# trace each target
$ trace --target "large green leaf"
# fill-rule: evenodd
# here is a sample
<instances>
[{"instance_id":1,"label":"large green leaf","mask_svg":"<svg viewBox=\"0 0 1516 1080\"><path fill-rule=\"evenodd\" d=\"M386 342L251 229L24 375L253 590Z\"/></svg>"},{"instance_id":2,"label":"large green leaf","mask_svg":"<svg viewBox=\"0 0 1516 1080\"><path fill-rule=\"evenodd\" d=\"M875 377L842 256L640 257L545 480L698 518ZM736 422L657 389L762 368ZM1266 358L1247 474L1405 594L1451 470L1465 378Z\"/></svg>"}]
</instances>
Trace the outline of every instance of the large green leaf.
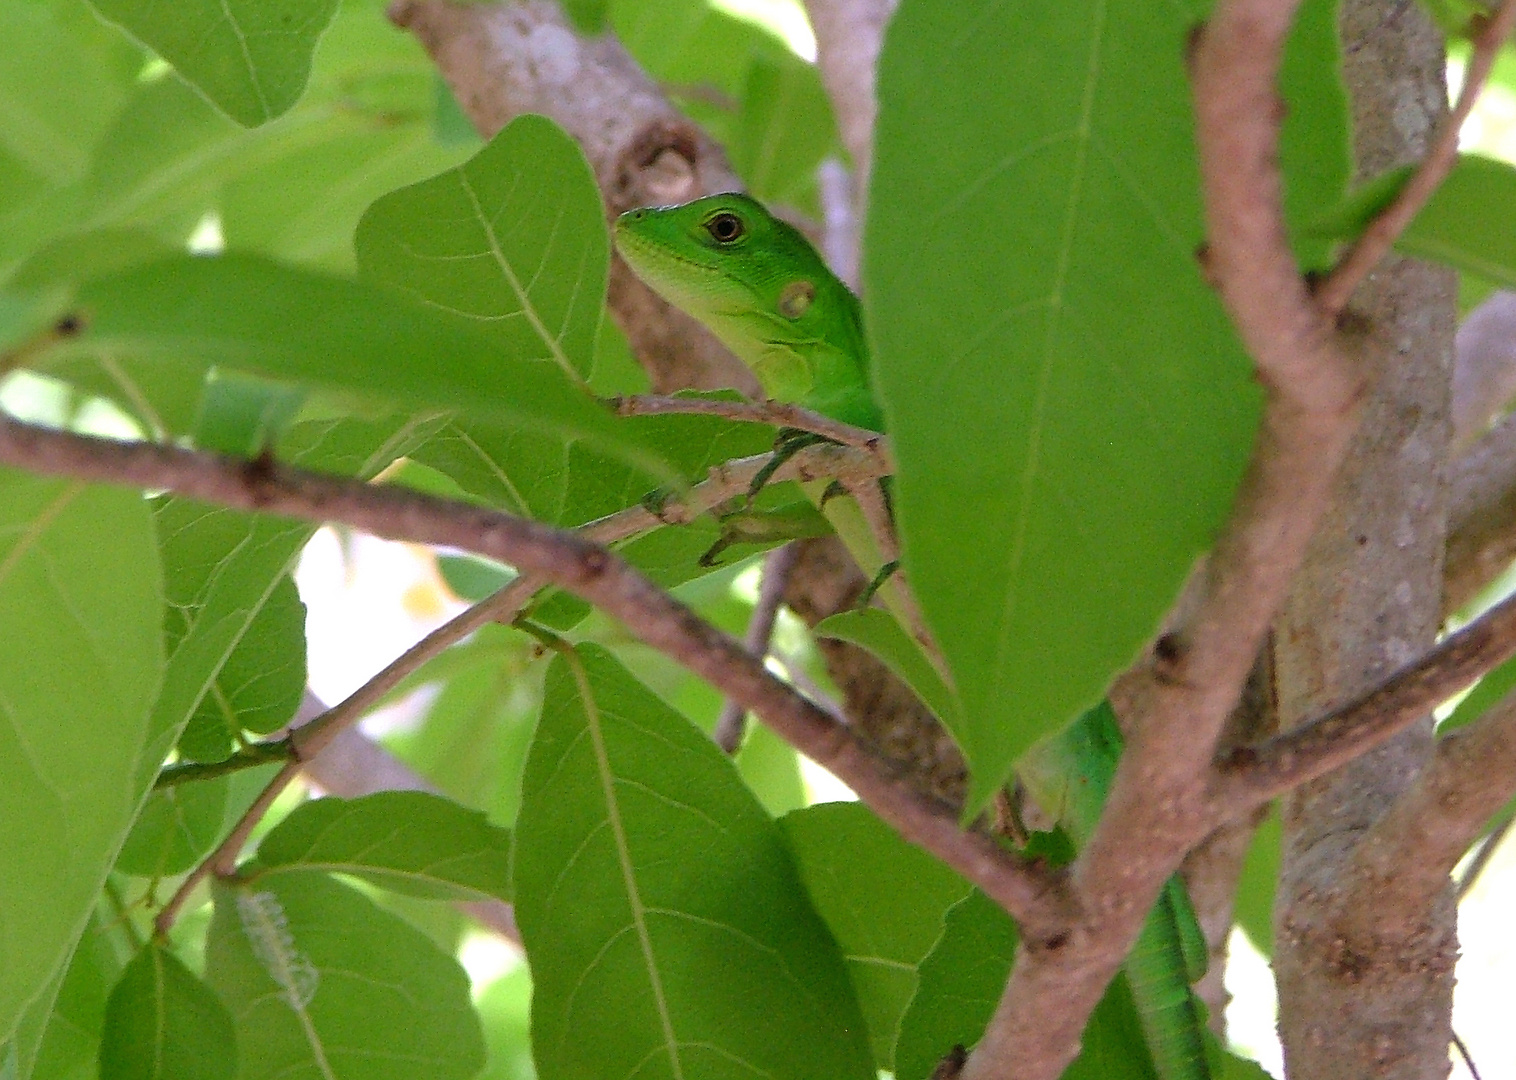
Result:
<instances>
[{"instance_id":1,"label":"large green leaf","mask_svg":"<svg viewBox=\"0 0 1516 1080\"><path fill-rule=\"evenodd\" d=\"M495 341L461 317L421 305L382 287L286 267L251 255L208 258L181 256L99 279L81 288L78 301L88 323L76 346L85 349L105 348L202 369L214 363L268 378L389 399L405 407L462 409L502 418L521 428L586 439L653 466L653 456L627 438L626 428L551 365L508 362Z\"/></svg>"},{"instance_id":2,"label":"large green leaf","mask_svg":"<svg viewBox=\"0 0 1516 1080\"><path fill-rule=\"evenodd\" d=\"M316 43L337 10L339 0L183 0L168 6L148 0L90 0L103 17L117 23L175 66L179 73L231 117L247 127L264 123L292 107L305 88Z\"/></svg>"},{"instance_id":3,"label":"large green leaf","mask_svg":"<svg viewBox=\"0 0 1516 1080\"><path fill-rule=\"evenodd\" d=\"M206 949L206 979L232 1012L239 1042L244 1048L240 1080L416 1080L466 1080L484 1065L483 1039L463 969L422 933L357 892L321 873L296 870L260 874L254 888L218 888Z\"/></svg>"},{"instance_id":4,"label":"large green leaf","mask_svg":"<svg viewBox=\"0 0 1516 1080\"><path fill-rule=\"evenodd\" d=\"M153 941L143 948L123 972L107 1003L100 1045L100 1075L115 1080L230 1080L237 1075L237 1043L231 1018L213 991L194 976L163 942Z\"/></svg>"},{"instance_id":5,"label":"large green leaf","mask_svg":"<svg viewBox=\"0 0 1516 1080\"><path fill-rule=\"evenodd\" d=\"M421 791L389 791L351 800L325 798L305 803L276 826L258 846L259 863L271 867L323 870L353 875L390 890L426 898L509 900L510 832L487 823L484 814Z\"/></svg>"},{"instance_id":6,"label":"large green leaf","mask_svg":"<svg viewBox=\"0 0 1516 1080\"><path fill-rule=\"evenodd\" d=\"M971 892L968 883L924 850L906 843L864 806L856 803L827 803L788 814L781 823L813 903L838 941L869 1027L876 1065L892 1070L900 1020L917 989L917 968L941 937L945 912Z\"/></svg>"},{"instance_id":7,"label":"large green leaf","mask_svg":"<svg viewBox=\"0 0 1516 1080\"><path fill-rule=\"evenodd\" d=\"M961 742L972 771L971 810L998 788L1021 751L1098 699L1111 673L1133 657L1223 518L1251 444L1260 399L1246 357L1194 261L1203 234L1182 43L1201 10L1132 0L941 4L905 1L888 30L879 70L880 116L864 258L865 296L881 394L899 463L896 505L910 580L951 667L964 709ZM1331 21L1317 18L1304 24L1329 43L1307 51L1318 61L1306 93L1290 99L1296 126L1287 147L1308 166L1292 177L1292 196L1334 199L1346 169L1340 93L1335 87Z\"/></svg>"},{"instance_id":8,"label":"large green leaf","mask_svg":"<svg viewBox=\"0 0 1516 1080\"><path fill-rule=\"evenodd\" d=\"M0 471L0 820L6 823L0 834L0 1046L10 1039L20 1016L40 994L53 992L145 791L144 758L151 754L149 712L163 672L163 599L159 562L147 504L134 492L47 480Z\"/></svg>"},{"instance_id":9,"label":"large green leaf","mask_svg":"<svg viewBox=\"0 0 1516 1080\"><path fill-rule=\"evenodd\" d=\"M8 3L0 6L0 82L3 121L0 125L0 272L55 232L78 227L80 182L90 163L91 148L131 95L144 58L141 50L99 21L82 3Z\"/></svg>"},{"instance_id":10,"label":"large green leaf","mask_svg":"<svg viewBox=\"0 0 1516 1080\"><path fill-rule=\"evenodd\" d=\"M528 114L513 120L468 162L433 178L384 196L366 211L354 237L358 260L364 275L395 286L422 301L475 320L508 360L545 360L556 364L570 380L581 381L591 372L609 262L609 241L597 185L581 150L564 131L545 117Z\"/></svg>"},{"instance_id":11,"label":"large green leaf","mask_svg":"<svg viewBox=\"0 0 1516 1080\"><path fill-rule=\"evenodd\" d=\"M778 831L713 743L638 682L605 651L586 646L580 655L554 658L548 673L543 712L525 772L514 863L517 915L534 973L533 1034L537 1071L542 1080L638 1077L704 1080L740 1075L838 1080L873 1077L862 1018L835 945L806 899Z\"/></svg>"}]
</instances>

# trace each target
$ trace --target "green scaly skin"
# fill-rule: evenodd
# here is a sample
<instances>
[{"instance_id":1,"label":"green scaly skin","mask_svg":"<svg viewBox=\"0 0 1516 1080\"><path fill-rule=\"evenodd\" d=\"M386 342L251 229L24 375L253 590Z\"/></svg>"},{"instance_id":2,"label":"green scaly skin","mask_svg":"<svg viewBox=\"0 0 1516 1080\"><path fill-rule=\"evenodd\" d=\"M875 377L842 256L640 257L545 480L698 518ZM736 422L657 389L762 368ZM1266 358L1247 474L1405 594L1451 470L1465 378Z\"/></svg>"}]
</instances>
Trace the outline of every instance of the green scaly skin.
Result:
<instances>
[{"instance_id":1,"label":"green scaly skin","mask_svg":"<svg viewBox=\"0 0 1516 1080\"><path fill-rule=\"evenodd\" d=\"M667 301L699 320L753 371L770 399L797 404L840 421L880 432L884 421L869 387L869 354L858 300L830 270L803 235L744 194L720 194L677 206L632 210L617 218L614 233L617 249L638 276ZM1204 972L1205 946L1182 883L1176 877L1167 884L1124 965L1157 1072L1163 1080L1209 1080L1200 1011L1188 986ZM1112 782L1122 743L1109 706L1103 703L1030 752L1019 770L1034 798L1054 815L1078 848L1088 842ZM866 574L875 574L882 561L864 519L851 499L826 499L823 511ZM825 483L808 485L808 492L817 502ZM902 622L902 605L888 604ZM890 582L881 592L888 603Z\"/></svg>"}]
</instances>

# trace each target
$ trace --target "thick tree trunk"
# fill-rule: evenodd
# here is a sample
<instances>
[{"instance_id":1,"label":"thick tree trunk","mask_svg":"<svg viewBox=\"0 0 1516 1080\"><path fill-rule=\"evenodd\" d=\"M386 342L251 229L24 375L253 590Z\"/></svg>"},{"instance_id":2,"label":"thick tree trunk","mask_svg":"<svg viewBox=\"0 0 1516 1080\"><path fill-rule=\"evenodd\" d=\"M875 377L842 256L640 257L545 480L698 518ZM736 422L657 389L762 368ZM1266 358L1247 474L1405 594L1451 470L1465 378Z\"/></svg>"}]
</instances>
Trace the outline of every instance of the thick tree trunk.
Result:
<instances>
[{"instance_id":1,"label":"thick tree trunk","mask_svg":"<svg viewBox=\"0 0 1516 1080\"><path fill-rule=\"evenodd\" d=\"M1432 643L1441 619L1454 281L1450 272L1403 260L1388 260L1360 289L1348 313L1374 386L1334 503L1275 630L1275 662L1281 723L1289 726L1365 689ZM1355 862L1360 839L1425 766L1432 746L1431 718L1380 749L1293 794L1284 804L1284 862L1275 909L1280 1031L1291 1080L1374 1076L1424 1080L1447 1075L1456 930L1454 902L1446 880L1435 881L1430 895L1387 895ZM1417 5L1396 0L1346 0L1343 11L1344 73L1353 102L1359 180L1420 156L1446 108L1440 42Z\"/></svg>"}]
</instances>

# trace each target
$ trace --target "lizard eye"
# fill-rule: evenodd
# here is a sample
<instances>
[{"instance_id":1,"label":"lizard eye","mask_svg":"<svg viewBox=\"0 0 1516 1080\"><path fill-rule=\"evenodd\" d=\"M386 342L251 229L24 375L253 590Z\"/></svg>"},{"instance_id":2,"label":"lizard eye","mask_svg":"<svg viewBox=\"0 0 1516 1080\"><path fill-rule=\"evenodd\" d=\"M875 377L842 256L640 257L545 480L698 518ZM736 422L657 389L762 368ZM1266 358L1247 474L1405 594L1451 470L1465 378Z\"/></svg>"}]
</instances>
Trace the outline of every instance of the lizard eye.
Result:
<instances>
[{"instance_id":1,"label":"lizard eye","mask_svg":"<svg viewBox=\"0 0 1516 1080\"><path fill-rule=\"evenodd\" d=\"M720 243L732 243L744 236L746 232L746 228L741 218L731 212L720 212L715 214L705 222L704 226L713 239Z\"/></svg>"}]
</instances>

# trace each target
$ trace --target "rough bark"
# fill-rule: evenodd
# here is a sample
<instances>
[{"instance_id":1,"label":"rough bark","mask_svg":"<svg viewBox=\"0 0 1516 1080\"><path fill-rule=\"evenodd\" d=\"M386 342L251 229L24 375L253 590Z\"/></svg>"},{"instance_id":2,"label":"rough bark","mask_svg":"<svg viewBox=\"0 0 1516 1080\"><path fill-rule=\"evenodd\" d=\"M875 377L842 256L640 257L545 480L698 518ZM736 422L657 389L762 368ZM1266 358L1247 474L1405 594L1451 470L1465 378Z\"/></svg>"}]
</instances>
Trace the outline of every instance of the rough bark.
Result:
<instances>
[{"instance_id":1,"label":"rough bark","mask_svg":"<svg viewBox=\"0 0 1516 1080\"><path fill-rule=\"evenodd\" d=\"M1454 317L1452 274L1404 260L1389 260L1357 291L1348 315L1361 329L1361 355L1374 387L1335 498L1276 627L1275 661L1281 720L1285 728L1361 691L1432 644L1441 620L1446 497L1443 473L1449 436L1449 376ZM1276 906L1275 969L1280 1001L1280 1029L1289 1074L1301 1080L1349 1076L1425 1078L1447 1074L1456 926L1451 888L1444 877L1432 894L1386 896L1367 875L1353 873L1355 849L1366 832L1412 784L1429 759L1433 743L1430 718L1349 765L1284 799L1284 854ZM1353 98L1358 171L1362 179L1423 153L1445 107L1441 43L1416 6L1387 0L1349 0L1344 6L1345 77Z\"/></svg>"}]
</instances>

